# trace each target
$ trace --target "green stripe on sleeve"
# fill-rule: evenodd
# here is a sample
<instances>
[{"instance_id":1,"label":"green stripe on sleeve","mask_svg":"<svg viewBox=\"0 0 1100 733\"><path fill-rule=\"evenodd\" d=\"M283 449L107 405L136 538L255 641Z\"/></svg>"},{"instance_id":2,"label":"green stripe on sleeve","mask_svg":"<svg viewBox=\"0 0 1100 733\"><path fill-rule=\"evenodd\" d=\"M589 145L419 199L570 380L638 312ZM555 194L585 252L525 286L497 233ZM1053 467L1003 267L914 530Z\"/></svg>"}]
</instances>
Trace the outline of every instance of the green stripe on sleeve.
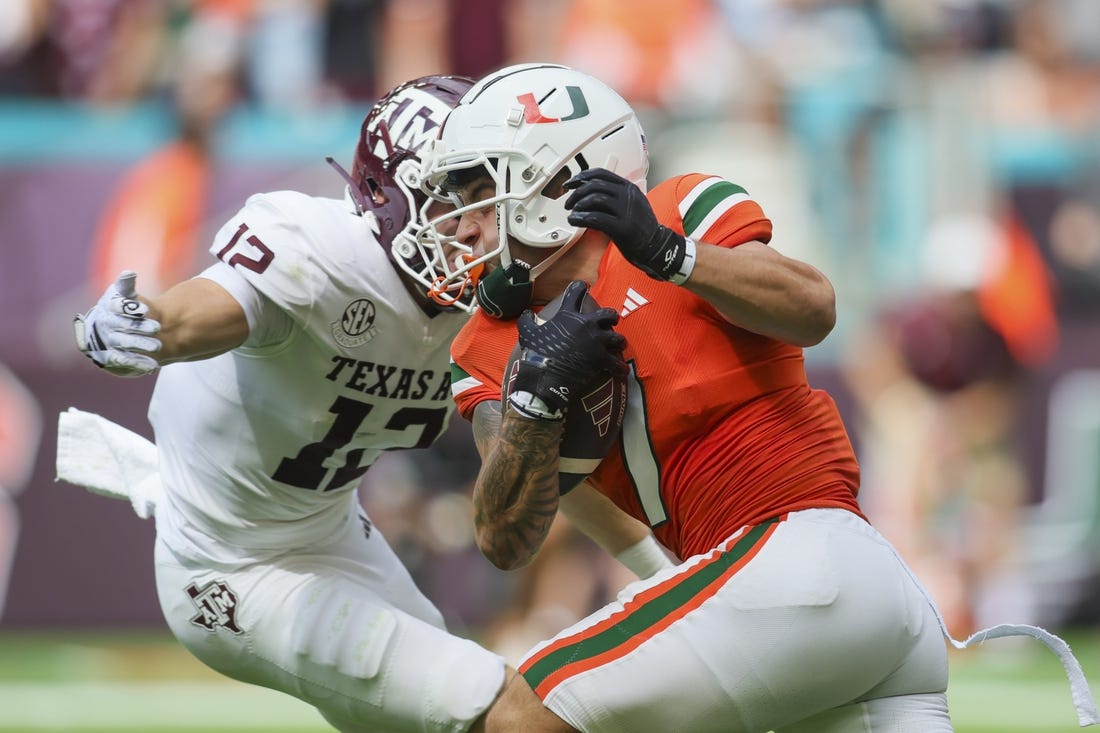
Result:
<instances>
[{"instance_id":1,"label":"green stripe on sleeve","mask_svg":"<svg viewBox=\"0 0 1100 733\"><path fill-rule=\"evenodd\" d=\"M470 374L463 369L456 363L452 361L450 367L451 383L454 384L470 378Z\"/></svg>"},{"instance_id":2,"label":"green stripe on sleeve","mask_svg":"<svg viewBox=\"0 0 1100 733\"><path fill-rule=\"evenodd\" d=\"M737 195L747 195L747 191L743 187L720 179L698 196L683 215L684 232L690 233L694 231L705 218L727 198Z\"/></svg>"}]
</instances>

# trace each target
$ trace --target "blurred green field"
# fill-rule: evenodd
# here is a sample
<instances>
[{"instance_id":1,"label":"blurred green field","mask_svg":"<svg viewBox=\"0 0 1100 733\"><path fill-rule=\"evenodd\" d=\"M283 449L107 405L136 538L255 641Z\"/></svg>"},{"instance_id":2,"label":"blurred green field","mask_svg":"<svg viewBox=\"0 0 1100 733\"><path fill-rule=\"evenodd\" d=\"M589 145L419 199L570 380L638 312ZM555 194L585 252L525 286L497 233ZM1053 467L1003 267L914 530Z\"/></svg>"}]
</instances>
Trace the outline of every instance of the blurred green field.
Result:
<instances>
[{"instance_id":1,"label":"blurred green field","mask_svg":"<svg viewBox=\"0 0 1100 733\"><path fill-rule=\"evenodd\" d=\"M166 635L149 633L103 634L7 634L0 634L0 733L112 733L118 731L141 731L149 733L232 733L240 731L264 731L268 733L321 733L329 730L313 709L286 695L225 680L196 662ZM1058 660L1036 641L1011 639L993 641L976 650L952 651L950 698L956 733L1069 733L1079 730L1067 683ZM1092 683L1100 678L1100 631L1066 634Z\"/></svg>"}]
</instances>

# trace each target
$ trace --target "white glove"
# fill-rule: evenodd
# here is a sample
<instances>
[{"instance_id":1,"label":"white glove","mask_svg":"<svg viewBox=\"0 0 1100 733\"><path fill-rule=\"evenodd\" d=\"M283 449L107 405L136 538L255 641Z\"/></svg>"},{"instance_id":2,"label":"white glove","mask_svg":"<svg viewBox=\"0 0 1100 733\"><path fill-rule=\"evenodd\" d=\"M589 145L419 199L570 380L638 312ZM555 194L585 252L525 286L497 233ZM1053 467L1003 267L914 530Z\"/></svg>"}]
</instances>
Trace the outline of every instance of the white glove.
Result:
<instances>
[{"instance_id":1,"label":"white glove","mask_svg":"<svg viewBox=\"0 0 1100 733\"><path fill-rule=\"evenodd\" d=\"M149 307L137 300L135 287L136 273L128 270L122 272L114 283L107 289L94 307L84 314L75 316L74 327L77 346L100 367L115 375L124 376L138 376L154 371L160 364L151 356L160 350L162 343L155 336L160 330L160 322L145 317Z\"/></svg>"}]
</instances>

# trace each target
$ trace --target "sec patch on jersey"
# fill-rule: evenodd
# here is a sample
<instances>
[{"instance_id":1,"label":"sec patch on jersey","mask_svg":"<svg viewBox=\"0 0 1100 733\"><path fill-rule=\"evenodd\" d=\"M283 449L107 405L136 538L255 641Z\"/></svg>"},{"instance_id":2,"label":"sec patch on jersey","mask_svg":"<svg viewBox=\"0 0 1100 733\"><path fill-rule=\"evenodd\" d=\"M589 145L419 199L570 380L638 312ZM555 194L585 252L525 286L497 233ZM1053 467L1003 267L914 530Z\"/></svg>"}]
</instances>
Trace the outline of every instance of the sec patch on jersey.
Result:
<instances>
[{"instance_id":1,"label":"sec patch on jersey","mask_svg":"<svg viewBox=\"0 0 1100 733\"><path fill-rule=\"evenodd\" d=\"M607 375L598 379L580 396L571 401L566 412L559 452L559 493L566 494L592 473L617 441L624 421L627 398L627 382L625 377ZM502 404L506 404L514 382L521 350L517 343L509 357L502 386ZM538 312L539 318L548 319L557 311L561 301L561 295ZM587 293L581 307L583 312L592 312L601 306Z\"/></svg>"}]
</instances>

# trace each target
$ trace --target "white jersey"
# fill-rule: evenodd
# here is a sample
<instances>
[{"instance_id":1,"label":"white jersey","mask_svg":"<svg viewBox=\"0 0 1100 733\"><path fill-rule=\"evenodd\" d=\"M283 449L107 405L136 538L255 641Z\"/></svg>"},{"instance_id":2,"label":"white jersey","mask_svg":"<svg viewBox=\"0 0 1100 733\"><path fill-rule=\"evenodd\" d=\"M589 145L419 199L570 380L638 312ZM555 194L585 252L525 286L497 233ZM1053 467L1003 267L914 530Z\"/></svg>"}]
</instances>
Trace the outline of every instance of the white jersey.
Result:
<instances>
[{"instance_id":1,"label":"white jersey","mask_svg":"<svg viewBox=\"0 0 1100 733\"><path fill-rule=\"evenodd\" d=\"M157 510L158 532L173 550L189 559L263 558L330 538L347 519L361 476L383 450L428 446L443 430L451 412L448 345L466 320L464 314L446 312L429 317L410 296L382 246L377 245L368 219L355 214L347 201L310 197L293 191L256 195L217 234L210 250L294 322L289 337L272 346L253 348L246 345L212 359L164 366L159 375L148 413L155 432L166 498Z\"/></svg>"}]
</instances>

